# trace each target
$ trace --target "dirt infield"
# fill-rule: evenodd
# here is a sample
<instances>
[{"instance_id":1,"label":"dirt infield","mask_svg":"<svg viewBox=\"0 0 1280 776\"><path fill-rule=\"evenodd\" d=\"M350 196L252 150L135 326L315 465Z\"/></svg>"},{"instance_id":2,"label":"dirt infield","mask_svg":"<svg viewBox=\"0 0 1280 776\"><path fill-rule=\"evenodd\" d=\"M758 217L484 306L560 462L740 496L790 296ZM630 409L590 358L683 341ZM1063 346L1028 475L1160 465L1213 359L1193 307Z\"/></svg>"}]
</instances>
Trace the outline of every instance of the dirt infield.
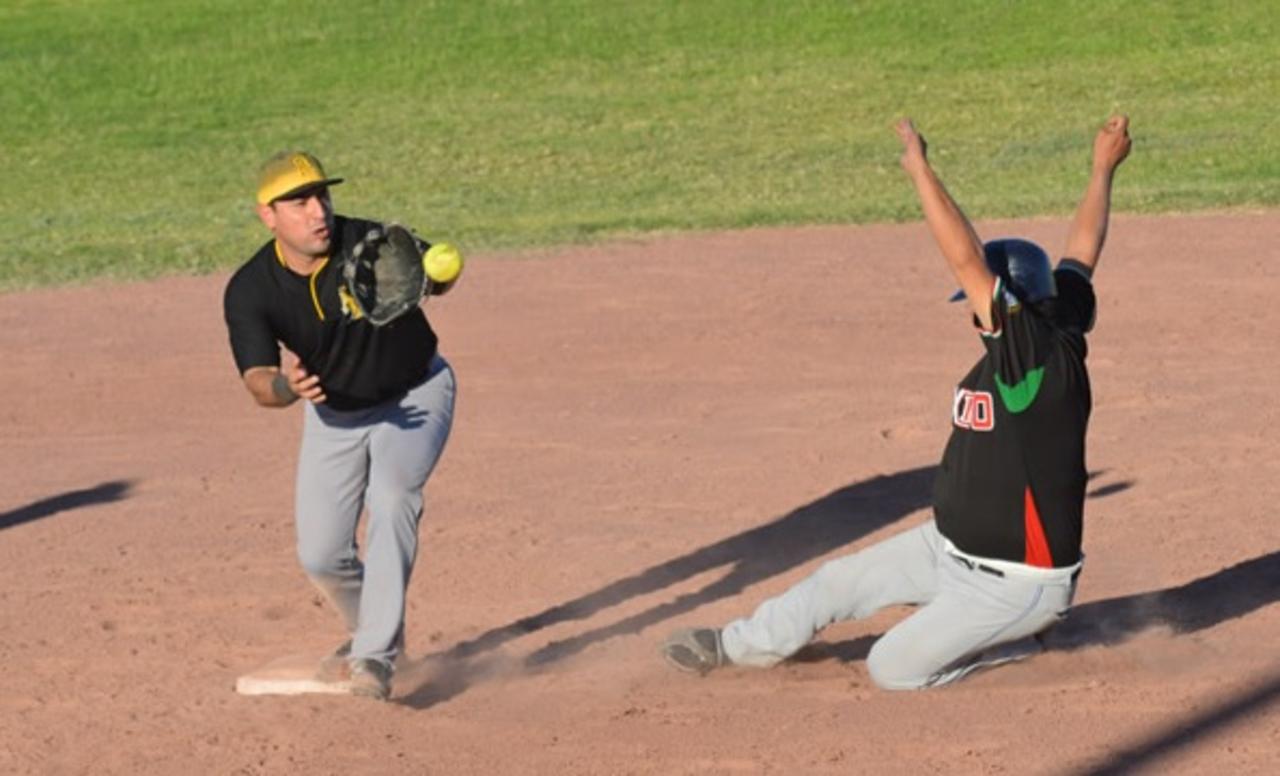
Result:
<instances>
[{"instance_id":1,"label":"dirt infield","mask_svg":"<svg viewBox=\"0 0 1280 776\"><path fill-rule=\"evenodd\" d=\"M169 774L1062 773L1273 773L1280 750L1280 523L1280 406L1274 387L1280 319L1280 213L1115 220L1098 278L1100 309L1090 357L1094 386L1085 569L1074 614L1047 654L937 691L891 694L872 687L861 658L901 610L832 628L794 662L769 671L729 670L700 680L671 672L657 656L657 642L676 625L725 622L813 571L821 561L920 522L927 514L930 477L948 432L951 388L981 351L961 308L943 303L952 286L923 225L815 228L685 236L529 255L473 257L460 287L428 308L461 384L454 437L429 487L419 566L410 591L409 666L388 705L341 697L245 698L231 692L237 675L284 653L325 650L342 640L336 616L321 605L294 561L290 510L300 411L260 411L237 381L221 319L223 276L1 296L0 452L0 772ZM1060 247L1065 222L981 223L983 235L1022 234Z\"/></svg>"}]
</instances>

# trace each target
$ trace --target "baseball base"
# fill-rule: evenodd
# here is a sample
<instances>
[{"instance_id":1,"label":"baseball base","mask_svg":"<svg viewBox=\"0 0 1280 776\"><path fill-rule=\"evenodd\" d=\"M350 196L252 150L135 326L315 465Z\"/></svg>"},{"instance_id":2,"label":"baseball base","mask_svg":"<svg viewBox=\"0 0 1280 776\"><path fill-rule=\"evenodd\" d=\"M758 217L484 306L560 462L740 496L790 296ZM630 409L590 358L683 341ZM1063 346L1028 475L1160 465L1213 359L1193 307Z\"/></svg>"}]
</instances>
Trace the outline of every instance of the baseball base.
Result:
<instances>
[{"instance_id":1,"label":"baseball base","mask_svg":"<svg viewBox=\"0 0 1280 776\"><path fill-rule=\"evenodd\" d=\"M345 663L330 666L331 660L313 655L288 655L275 660L236 679L235 692L245 695L350 694L350 684L345 671Z\"/></svg>"}]
</instances>

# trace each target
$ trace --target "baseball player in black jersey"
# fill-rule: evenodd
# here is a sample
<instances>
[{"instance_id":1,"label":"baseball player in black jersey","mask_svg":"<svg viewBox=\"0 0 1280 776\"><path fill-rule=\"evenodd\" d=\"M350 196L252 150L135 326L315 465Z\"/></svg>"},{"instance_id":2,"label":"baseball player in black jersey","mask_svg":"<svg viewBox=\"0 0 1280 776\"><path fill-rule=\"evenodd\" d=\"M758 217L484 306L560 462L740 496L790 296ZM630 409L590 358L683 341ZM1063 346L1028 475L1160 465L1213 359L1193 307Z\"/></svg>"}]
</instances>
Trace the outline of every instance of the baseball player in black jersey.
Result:
<instances>
[{"instance_id":1,"label":"baseball player in black jersey","mask_svg":"<svg viewBox=\"0 0 1280 776\"><path fill-rule=\"evenodd\" d=\"M1092 278L1107 233L1113 175L1130 150L1126 117L1114 115L1097 133L1093 148L1092 173L1069 232L1065 256L1054 269L1040 247L1021 239L994 240L984 245L929 164L924 140L908 119L895 126L904 149L901 162L918 195L929 228L961 289L955 298L969 301L985 354L957 386L952 404L952 429L935 482L933 520L863 550L823 564L812 576L723 628L686 628L673 633L663 645L664 656L678 669L700 673L728 664L768 667L794 654L820 629L836 621L866 617L888 605L914 605L919 608L876 642L866 659L872 680L886 689L917 689L950 683L977 669L1024 657L1039 648L1034 638L1067 613L1082 565L1082 518L1085 484L1085 434L1091 407L1085 335L1093 325L1095 306Z\"/></svg>"},{"instance_id":2,"label":"baseball player in black jersey","mask_svg":"<svg viewBox=\"0 0 1280 776\"><path fill-rule=\"evenodd\" d=\"M262 166L256 211L273 236L229 279L223 306L234 359L248 391L262 407L284 407L305 399L305 419L297 471L295 513L298 558L307 574L341 615L350 638L326 664L338 681L348 682L353 694L386 699L394 662L403 647L405 593L416 556L418 523L423 509L423 488L444 447L452 425L455 385L452 369L438 352L437 339L420 306L384 326L371 326L353 302L342 281L342 261L377 223L334 214L328 189L342 179L326 177L319 160L307 153L291 150L274 156ZM357 553L356 528L361 511L368 508L364 560ZM289 352L288 363L281 363L281 346Z\"/></svg>"}]
</instances>

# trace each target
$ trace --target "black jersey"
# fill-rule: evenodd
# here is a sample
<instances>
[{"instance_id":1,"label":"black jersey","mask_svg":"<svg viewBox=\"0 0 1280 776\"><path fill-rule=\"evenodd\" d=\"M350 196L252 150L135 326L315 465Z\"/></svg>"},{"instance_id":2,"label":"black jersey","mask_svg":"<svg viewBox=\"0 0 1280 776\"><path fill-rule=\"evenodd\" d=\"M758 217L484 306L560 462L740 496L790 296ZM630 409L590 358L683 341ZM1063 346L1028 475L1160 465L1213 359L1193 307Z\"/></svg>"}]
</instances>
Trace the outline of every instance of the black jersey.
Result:
<instances>
[{"instance_id":1,"label":"black jersey","mask_svg":"<svg viewBox=\"0 0 1280 776\"><path fill-rule=\"evenodd\" d=\"M331 257L309 277L290 271L278 254L274 240L268 242L232 276L225 291L224 308L232 352L241 374L255 366L280 366L279 343L298 355L307 371L318 376L326 397L326 404L337 410L362 409L400 395L424 378L437 347L437 339L420 307L378 328L364 321L351 303L342 282L342 260L375 223L335 215Z\"/></svg>"},{"instance_id":2,"label":"black jersey","mask_svg":"<svg viewBox=\"0 0 1280 776\"><path fill-rule=\"evenodd\" d=\"M1055 273L1058 296L1032 305L1023 305L997 280L992 302L994 332L981 334L987 352L956 389L953 404L953 428L935 482L934 507L938 528L961 552L1047 568L1074 565L1080 558L1084 493L1086 488L1085 437L1091 406L1091 390L1085 363L1087 348L1084 334L1091 326L1096 304L1091 284L1084 271L1060 267Z\"/></svg>"}]
</instances>

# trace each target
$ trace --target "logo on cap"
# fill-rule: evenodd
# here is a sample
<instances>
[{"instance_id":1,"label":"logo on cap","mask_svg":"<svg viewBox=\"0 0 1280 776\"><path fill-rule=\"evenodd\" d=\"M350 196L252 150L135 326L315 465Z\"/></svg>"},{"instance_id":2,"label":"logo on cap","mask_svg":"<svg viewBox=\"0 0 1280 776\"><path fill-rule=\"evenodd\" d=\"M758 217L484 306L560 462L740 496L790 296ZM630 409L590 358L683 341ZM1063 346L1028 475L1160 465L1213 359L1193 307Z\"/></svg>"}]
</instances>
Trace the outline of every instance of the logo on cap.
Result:
<instances>
[{"instance_id":1,"label":"logo on cap","mask_svg":"<svg viewBox=\"0 0 1280 776\"><path fill-rule=\"evenodd\" d=\"M306 157L300 154L295 154L292 158L293 164L298 174L305 178L310 177L321 178L324 176L317 173Z\"/></svg>"}]
</instances>

